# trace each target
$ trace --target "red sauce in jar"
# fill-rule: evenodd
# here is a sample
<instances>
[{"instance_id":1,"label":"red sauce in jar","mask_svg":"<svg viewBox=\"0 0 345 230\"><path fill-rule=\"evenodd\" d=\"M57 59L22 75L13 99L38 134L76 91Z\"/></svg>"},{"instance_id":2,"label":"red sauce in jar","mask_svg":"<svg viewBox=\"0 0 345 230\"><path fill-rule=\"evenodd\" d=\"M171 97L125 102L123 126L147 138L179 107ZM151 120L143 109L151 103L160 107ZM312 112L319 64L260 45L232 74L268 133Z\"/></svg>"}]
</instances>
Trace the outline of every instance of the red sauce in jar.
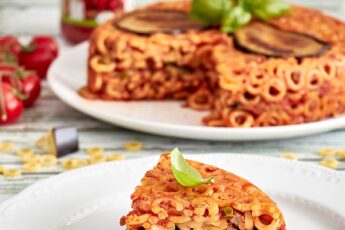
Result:
<instances>
[{"instance_id":1,"label":"red sauce in jar","mask_svg":"<svg viewBox=\"0 0 345 230\"><path fill-rule=\"evenodd\" d=\"M124 0L62 0L61 31L66 40L72 43L78 43L87 40L90 36L94 28L97 26L99 22L104 20L105 18L109 18L115 11L119 11L123 10L124 4Z\"/></svg>"}]
</instances>

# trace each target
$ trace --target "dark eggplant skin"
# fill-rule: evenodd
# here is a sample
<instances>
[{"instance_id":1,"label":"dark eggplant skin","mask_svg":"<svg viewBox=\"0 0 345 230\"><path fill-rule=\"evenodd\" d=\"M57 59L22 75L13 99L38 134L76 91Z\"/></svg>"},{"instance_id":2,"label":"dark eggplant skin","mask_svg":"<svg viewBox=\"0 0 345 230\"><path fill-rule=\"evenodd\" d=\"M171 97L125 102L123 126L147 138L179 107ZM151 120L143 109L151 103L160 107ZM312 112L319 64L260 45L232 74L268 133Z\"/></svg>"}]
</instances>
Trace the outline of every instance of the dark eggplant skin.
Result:
<instances>
[{"instance_id":1,"label":"dark eggplant skin","mask_svg":"<svg viewBox=\"0 0 345 230\"><path fill-rule=\"evenodd\" d=\"M56 152L57 157L61 157L75 152L79 150L78 130L74 127L56 127L58 128L54 128L50 131L51 137L54 141L53 140L52 146Z\"/></svg>"},{"instance_id":2,"label":"dark eggplant skin","mask_svg":"<svg viewBox=\"0 0 345 230\"><path fill-rule=\"evenodd\" d=\"M209 28L209 25L204 24L200 22L192 20L189 15L189 14L181 11L175 10L171 10L163 9L165 10L153 9L145 9L141 10L138 10L125 14L124 15L113 22L114 27L121 30L128 32L133 33L144 36L148 36L155 33L178 34L184 33L188 31L189 30L204 30ZM129 17L133 17L137 14L144 13L151 12L153 16L156 13L162 13L166 16L170 16L174 14L178 17L185 17L186 19L185 23L194 23L194 25L192 24L188 27L183 28L179 27L164 28L146 32L128 28L128 27L121 25L121 21L128 19ZM163 18L162 17L161 22L165 20L165 21L169 18ZM174 22L170 20L168 22L174 24ZM155 23L158 21L158 20L151 23ZM147 23L150 23L148 20ZM162 25L165 26L167 25Z\"/></svg>"},{"instance_id":3,"label":"dark eggplant skin","mask_svg":"<svg viewBox=\"0 0 345 230\"><path fill-rule=\"evenodd\" d=\"M276 30L282 31L286 33L292 33L299 36L304 36L302 37L307 38L316 42L323 46L322 47L322 48L315 53L306 55L278 55L280 54L274 55L269 55L265 53L255 50L251 49L241 42L237 35L238 31L233 34L233 39L235 47L240 50L247 53L255 54L264 56L272 58L279 58L294 57L299 59L303 58L312 57L319 57L326 53L327 51L331 49L332 46L327 42L308 34L299 32L284 30L275 25L271 24L267 22L260 21L260 23L265 24L263 25L268 26Z\"/></svg>"}]
</instances>

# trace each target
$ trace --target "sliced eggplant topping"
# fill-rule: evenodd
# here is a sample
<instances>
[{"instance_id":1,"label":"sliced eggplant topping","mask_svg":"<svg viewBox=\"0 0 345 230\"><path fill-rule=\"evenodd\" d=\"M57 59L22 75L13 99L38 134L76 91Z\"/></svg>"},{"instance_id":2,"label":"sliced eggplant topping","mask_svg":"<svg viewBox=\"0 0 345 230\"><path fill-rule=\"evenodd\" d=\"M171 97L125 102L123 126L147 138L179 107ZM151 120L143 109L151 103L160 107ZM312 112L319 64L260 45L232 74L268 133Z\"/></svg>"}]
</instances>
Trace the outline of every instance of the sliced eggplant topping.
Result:
<instances>
[{"instance_id":1,"label":"sliced eggplant topping","mask_svg":"<svg viewBox=\"0 0 345 230\"><path fill-rule=\"evenodd\" d=\"M240 49L244 51L271 57L294 57L299 58L313 56L320 56L326 52L331 46L326 42L309 35L295 32L287 31L280 29L279 28L269 24L261 22L254 22L238 30L234 35L235 45Z\"/></svg>"},{"instance_id":2,"label":"sliced eggplant topping","mask_svg":"<svg viewBox=\"0 0 345 230\"><path fill-rule=\"evenodd\" d=\"M121 18L116 21L116 26L121 29L124 30L140 34L144 34L148 35L154 33L160 32L165 33L170 33L174 34L178 33L182 33L188 30L200 30L205 28L207 26L205 24L195 21L191 19L188 13L183 12L175 10L160 10L146 9L132 12L125 15Z\"/></svg>"}]
</instances>

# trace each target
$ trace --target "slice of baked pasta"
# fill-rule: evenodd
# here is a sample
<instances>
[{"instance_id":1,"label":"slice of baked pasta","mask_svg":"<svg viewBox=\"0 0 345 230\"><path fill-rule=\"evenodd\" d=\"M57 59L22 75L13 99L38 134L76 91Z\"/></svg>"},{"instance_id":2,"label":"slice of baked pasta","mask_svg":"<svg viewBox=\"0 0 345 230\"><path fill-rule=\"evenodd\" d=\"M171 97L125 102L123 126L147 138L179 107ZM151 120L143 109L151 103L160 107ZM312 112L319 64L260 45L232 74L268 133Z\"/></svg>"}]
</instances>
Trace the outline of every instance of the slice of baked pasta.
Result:
<instances>
[{"instance_id":1,"label":"slice of baked pasta","mask_svg":"<svg viewBox=\"0 0 345 230\"><path fill-rule=\"evenodd\" d=\"M132 203L132 209L127 216L123 216L120 222L123 227L125 225L127 230L159 230L163 229L172 230L178 229L183 230L224 230L286 230L285 222L282 214L275 202L270 199L267 195L254 185L246 180L226 171L213 166L193 161L185 162L203 178L213 178L207 183L202 183L197 186L186 187L182 186L172 169L171 155L167 154L162 154L158 163L153 169L147 172L142 180L142 184L136 187L135 192L131 195Z\"/></svg>"}]
</instances>

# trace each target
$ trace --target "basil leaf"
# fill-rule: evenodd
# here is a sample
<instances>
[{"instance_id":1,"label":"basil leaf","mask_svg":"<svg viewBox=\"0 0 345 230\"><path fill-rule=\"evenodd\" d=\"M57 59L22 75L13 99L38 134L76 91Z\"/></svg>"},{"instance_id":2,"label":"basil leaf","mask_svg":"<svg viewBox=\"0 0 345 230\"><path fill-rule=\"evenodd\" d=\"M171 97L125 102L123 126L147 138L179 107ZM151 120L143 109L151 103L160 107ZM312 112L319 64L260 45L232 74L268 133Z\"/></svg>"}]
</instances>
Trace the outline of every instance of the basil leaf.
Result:
<instances>
[{"instance_id":1,"label":"basil leaf","mask_svg":"<svg viewBox=\"0 0 345 230\"><path fill-rule=\"evenodd\" d=\"M289 13L291 9L289 4L285 2L282 0L268 0L265 4L258 8L253 11L253 14L259 18L263 20L267 20L284 14Z\"/></svg>"},{"instance_id":2,"label":"basil leaf","mask_svg":"<svg viewBox=\"0 0 345 230\"><path fill-rule=\"evenodd\" d=\"M290 12L290 5L283 0L239 0L235 1L225 0L193 0L192 3L191 16L195 19L208 24L213 25L221 25L221 30L228 33L231 33L249 23L253 15L260 19L265 20Z\"/></svg>"},{"instance_id":3,"label":"basil leaf","mask_svg":"<svg viewBox=\"0 0 345 230\"><path fill-rule=\"evenodd\" d=\"M236 6L225 15L224 15L221 26L221 29L223 32L232 33L238 29L242 27L250 22L252 17L250 13L243 8L239 6Z\"/></svg>"},{"instance_id":4,"label":"basil leaf","mask_svg":"<svg viewBox=\"0 0 345 230\"><path fill-rule=\"evenodd\" d=\"M265 20L282 15L286 13L290 12L290 5L286 2L283 0L254 0L256 1L250 0L239 0L238 5L244 9L250 12L260 19Z\"/></svg>"},{"instance_id":5,"label":"basil leaf","mask_svg":"<svg viewBox=\"0 0 345 230\"><path fill-rule=\"evenodd\" d=\"M191 12L191 16L195 19L199 21L203 22L207 24L220 24L221 21L224 13L225 12L232 7L232 5L231 1L227 0L194 0L192 1Z\"/></svg>"},{"instance_id":6,"label":"basil leaf","mask_svg":"<svg viewBox=\"0 0 345 230\"><path fill-rule=\"evenodd\" d=\"M190 166L181 153L178 148L175 148L171 153L170 155L171 167L173 174L178 183L186 187L195 187L206 183L211 182L215 179L209 178L205 179L201 176L199 172L197 172L194 168Z\"/></svg>"}]
</instances>

